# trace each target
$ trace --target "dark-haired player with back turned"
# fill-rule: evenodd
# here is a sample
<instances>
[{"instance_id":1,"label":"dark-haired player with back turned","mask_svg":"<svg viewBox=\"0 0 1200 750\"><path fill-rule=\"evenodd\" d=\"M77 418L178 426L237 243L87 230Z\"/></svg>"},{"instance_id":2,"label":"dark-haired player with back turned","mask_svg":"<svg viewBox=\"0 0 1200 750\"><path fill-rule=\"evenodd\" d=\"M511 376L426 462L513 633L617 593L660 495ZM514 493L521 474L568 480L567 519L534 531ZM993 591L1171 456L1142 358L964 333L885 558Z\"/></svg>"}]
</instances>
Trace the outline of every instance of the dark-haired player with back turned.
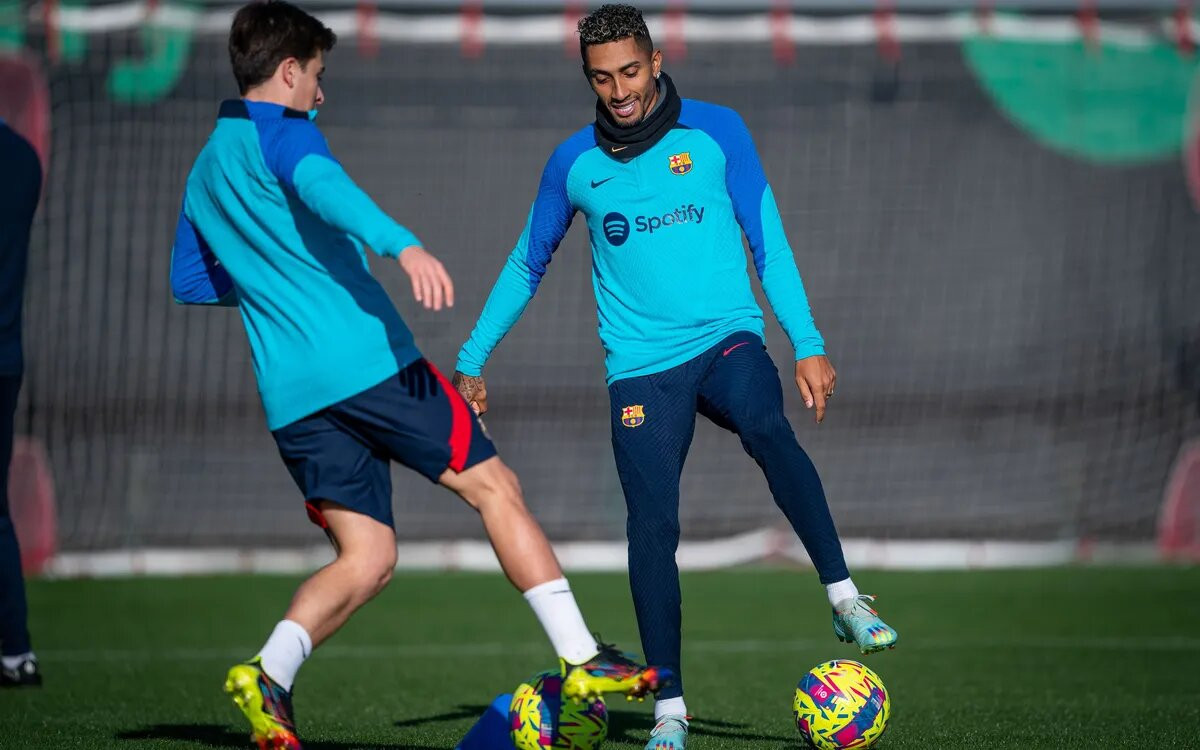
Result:
<instances>
[{"instance_id":1,"label":"dark-haired player with back turned","mask_svg":"<svg viewBox=\"0 0 1200 750\"><path fill-rule=\"evenodd\" d=\"M776 203L746 125L733 109L678 97L639 11L627 5L605 5L579 22L583 70L597 98L595 121L562 142L546 165L528 221L460 355L454 383L479 414L488 408L482 369L493 350L518 319L538 287L576 211L585 215L591 242L600 336L606 352L614 454L626 501L629 576L643 647L650 662L672 669L678 679L657 695L656 722L646 750L682 750L689 727L680 673L681 599L675 555L679 539L679 481L698 413L739 436L745 450L762 468L773 496L805 546L827 591L836 636L868 653L895 646L898 634L881 620L851 580L818 474L786 420L778 371L764 347L764 317L752 294L742 241L744 232L765 294L795 350L795 384L820 423L837 379L817 331Z\"/></svg>"}]
</instances>

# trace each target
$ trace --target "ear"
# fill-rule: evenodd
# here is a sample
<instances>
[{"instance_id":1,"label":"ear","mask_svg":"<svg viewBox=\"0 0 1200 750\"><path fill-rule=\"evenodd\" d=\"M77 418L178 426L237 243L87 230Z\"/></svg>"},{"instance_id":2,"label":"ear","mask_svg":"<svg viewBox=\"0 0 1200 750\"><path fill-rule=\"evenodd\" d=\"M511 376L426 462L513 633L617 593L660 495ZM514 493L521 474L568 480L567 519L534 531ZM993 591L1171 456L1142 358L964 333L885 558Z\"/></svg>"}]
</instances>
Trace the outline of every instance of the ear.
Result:
<instances>
[{"instance_id":1,"label":"ear","mask_svg":"<svg viewBox=\"0 0 1200 750\"><path fill-rule=\"evenodd\" d=\"M595 83L591 75L591 70L588 64L585 56L584 62L581 67L582 72L589 86L593 91L593 92L598 94Z\"/></svg>"},{"instance_id":2,"label":"ear","mask_svg":"<svg viewBox=\"0 0 1200 750\"><path fill-rule=\"evenodd\" d=\"M661 50L657 49L653 53L651 62L652 72L655 79L659 78L662 62L662 55Z\"/></svg>"},{"instance_id":3,"label":"ear","mask_svg":"<svg viewBox=\"0 0 1200 750\"><path fill-rule=\"evenodd\" d=\"M299 61L294 57L290 57L283 60L280 64L280 75L283 82L290 88L294 88L296 84L296 80L300 70Z\"/></svg>"}]
</instances>

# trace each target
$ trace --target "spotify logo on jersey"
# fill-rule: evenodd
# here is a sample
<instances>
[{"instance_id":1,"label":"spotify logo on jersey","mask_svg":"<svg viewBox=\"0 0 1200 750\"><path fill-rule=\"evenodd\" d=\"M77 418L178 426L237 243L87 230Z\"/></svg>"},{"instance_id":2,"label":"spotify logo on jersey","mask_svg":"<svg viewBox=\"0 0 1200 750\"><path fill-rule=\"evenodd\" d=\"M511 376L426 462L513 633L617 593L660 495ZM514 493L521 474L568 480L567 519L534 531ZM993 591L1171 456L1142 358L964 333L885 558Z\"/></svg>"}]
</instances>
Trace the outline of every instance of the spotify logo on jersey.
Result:
<instances>
[{"instance_id":1,"label":"spotify logo on jersey","mask_svg":"<svg viewBox=\"0 0 1200 750\"><path fill-rule=\"evenodd\" d=\"M617 212L611 212L606 215L603 220L603 231L610 244L614 246L622 246L627 240L630 233L630 224L627 218L623 215Z\"/></svg>"}]
</instances>

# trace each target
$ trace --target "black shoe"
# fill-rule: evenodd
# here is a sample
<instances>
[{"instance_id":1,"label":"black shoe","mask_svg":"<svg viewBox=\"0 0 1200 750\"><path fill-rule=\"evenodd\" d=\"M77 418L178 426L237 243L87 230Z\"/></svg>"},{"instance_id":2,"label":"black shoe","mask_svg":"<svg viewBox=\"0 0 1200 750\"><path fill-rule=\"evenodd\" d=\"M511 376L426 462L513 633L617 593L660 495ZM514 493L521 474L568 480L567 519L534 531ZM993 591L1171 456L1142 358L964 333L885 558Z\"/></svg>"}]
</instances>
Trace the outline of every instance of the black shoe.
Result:
<instances>
[{"instance_id":1,"label":"black shoe","mask_svg":"<svg viewBox=\"0 0 1200 750\"><path fill-rule=\"evenodd\" d=\"M0 687L21 687L40 686L42 682L38 661L35 657L30 657L23 660L16 668L10 669L6 667L0 666Z\"/></svg>"}]
</instances>

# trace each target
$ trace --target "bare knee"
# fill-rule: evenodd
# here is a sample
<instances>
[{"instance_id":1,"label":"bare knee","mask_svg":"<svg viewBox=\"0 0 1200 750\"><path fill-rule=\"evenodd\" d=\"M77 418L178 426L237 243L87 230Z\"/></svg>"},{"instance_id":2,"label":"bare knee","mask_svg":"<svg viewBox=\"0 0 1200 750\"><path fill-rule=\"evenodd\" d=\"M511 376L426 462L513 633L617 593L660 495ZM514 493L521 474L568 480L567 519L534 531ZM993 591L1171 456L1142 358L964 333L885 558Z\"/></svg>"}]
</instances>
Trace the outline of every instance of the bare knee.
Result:
<instances>
[{"instance_id":1,"label":"bare knee","mask_svg":"<svg viewBox=\"0 0 1200 750\"><path fill-rule=\"evenodd\" d=\"M464 500L475 509L482 513L497 509L524 510L523 495L517 475L504 464L498 463L487 470L460 493Z\"/></svg>"},{"instance_id":2,"label":"bare knee","mask_svg":"<svg viewBox=\"0 0 1200 750\"><path fill-rule=\"evenodd\" d=\"M397 560L396 549L393 544L387 547L360 552L350 555L343 555L340 561L347 571L349 582L355 593L357 599L364 602L378 594L391 581Z\"/></svg>"}]
</instances>

